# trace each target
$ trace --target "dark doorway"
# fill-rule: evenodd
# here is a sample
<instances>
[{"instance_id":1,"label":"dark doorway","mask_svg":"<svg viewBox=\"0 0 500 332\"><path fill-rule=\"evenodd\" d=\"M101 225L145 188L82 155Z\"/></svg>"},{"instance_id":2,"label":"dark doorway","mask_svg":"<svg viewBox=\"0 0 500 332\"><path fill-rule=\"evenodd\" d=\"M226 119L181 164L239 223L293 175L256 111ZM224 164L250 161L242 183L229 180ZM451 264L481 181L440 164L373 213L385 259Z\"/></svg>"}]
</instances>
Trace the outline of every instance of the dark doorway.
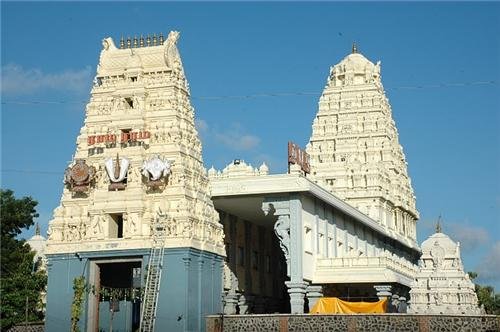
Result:
<instances>
[{"instance_id":1,"label":"dark doorway","mask_svg":"<svg viewBox=\"0 0 500 332\"><path fill-rule=\"evenodd\" d=\"M115 262L98 263L99 273L99 282L98 286L99 300L99 306L98 310L99 314L99 331L122 331L131 332L138 331L140 326L141 284L141 261L132 261L130 262Z\"/></svg>"}]
</instances>

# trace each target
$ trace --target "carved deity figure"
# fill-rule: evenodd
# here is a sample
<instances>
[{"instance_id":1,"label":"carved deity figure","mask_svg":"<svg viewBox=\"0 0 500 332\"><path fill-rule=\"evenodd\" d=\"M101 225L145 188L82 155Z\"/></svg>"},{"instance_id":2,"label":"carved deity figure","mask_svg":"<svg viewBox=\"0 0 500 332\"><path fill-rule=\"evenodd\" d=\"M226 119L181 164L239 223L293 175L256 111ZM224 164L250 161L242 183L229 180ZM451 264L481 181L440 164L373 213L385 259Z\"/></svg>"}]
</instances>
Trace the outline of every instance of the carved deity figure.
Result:
<instances>
[{"instance_id":1,"label":"carved deity figure","mask_svg":"<svg viewBox=\"0 0 500 332\"><path fill-rule=\"evenodd\" d=\"M433 259L434 267L436 269L438 269L442 267L442 263L444 258L445 253L443 248L436 242L435 242L433 247L430 252L431 255Z\"/></svg>"},{"instance_id":2,"label":"carved deity figure","mask_svg":"<svg viewBox=\"0 0 500 332\"><path fill-rule=\"evenodd\" d=\"M98 215L94 215L91 219L91 233L93 236L97 236L101 234L102 234L103 230L102 225L102 217Z\"/></svg>"},{"instance_id":3,"label":"carved deity figure","mask_svg":"<svg viewBox=\"0 0 500 332\"><path fill-rule=\"evenodd\" d=\"M138 214L136 213L129 213L124 216L125 228L127 234L130 235L134 235L137 231L138 218Z\"/></svg>"}]
</instances>

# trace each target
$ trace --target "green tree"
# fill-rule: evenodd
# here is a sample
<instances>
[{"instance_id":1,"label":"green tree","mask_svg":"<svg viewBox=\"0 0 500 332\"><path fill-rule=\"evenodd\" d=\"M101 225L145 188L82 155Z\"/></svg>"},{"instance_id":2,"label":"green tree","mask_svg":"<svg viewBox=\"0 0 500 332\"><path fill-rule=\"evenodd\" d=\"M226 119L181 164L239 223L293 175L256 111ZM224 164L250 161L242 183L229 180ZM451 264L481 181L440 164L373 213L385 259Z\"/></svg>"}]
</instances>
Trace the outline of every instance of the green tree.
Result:
<instances>
[{"instance_id":1,"label":"green tree","mask_svg":"<svg viewBox=\"0 0 500 332\"><path fill-rule=\"evenodd\" d=\"M500 293L495 293L494 287L488 285L484 286L475 283L475 291L478 298L479 305L483 305L487 314L500 315ZM479 275L475 272L468 272L469 277L473 282Z\"/></svg>"},{"instance_id":2,"label":"green tree","mask_svg":"<svg viewBox=\"0 0 500 332\"><path fill-rule=\"evenodd\" d=\"M0 257L1 265L0 284L1 300L0 329L5 330L15 324L25 321L27 313L27 321L39 321L44 317L40 309L41 293L46 285L47 279L45 271L33 271L34 267L33 263L34 253L24 240L16 239L22 230L34 224L34 218L38 217L35 207L38 203L30 197L26 197L19 199L15 198L13 191L0 189L0 232L1 250Z\"/></svg>"}]
</instances>

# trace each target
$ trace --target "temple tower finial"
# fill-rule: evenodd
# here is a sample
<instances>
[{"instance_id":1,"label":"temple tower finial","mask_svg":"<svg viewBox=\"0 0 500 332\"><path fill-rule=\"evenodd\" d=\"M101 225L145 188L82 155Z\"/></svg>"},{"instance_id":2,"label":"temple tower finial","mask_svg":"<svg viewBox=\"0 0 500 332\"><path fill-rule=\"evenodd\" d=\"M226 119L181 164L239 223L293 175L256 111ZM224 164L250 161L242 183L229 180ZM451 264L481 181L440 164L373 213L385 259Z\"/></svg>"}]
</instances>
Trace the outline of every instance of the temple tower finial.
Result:
<instances>
[{"instance_id":1,"label":"temple tower finial","mask_svg":"<svg viewBox=\"0 0 500 332\"><path fill-rule=\"evenodd\" d=\"M38 222L36 222L35 227L35 235L40 235L41 231L40 233L40 227Z\"/></svg>"},{"instance_id":2,"label":"temple tower finial","mask_svg":"<svg viewBox=\"0 0 500 332\"><path fill-rule=\"evenodd\" d=\"M436 233L440 233L442 232L441 219L441 214L438 218L436 225Z\"/></svg>"},{"instance_id":3,"label":"temple tower finial","mask_svg":"<svg viewBox=\"0 0 500 332\"><path fill-rule=\"evenodd\" d=\"M352 47L352 54L358 53L357 45L356 42L353 42Z\"/></svg>"}]
</instances>

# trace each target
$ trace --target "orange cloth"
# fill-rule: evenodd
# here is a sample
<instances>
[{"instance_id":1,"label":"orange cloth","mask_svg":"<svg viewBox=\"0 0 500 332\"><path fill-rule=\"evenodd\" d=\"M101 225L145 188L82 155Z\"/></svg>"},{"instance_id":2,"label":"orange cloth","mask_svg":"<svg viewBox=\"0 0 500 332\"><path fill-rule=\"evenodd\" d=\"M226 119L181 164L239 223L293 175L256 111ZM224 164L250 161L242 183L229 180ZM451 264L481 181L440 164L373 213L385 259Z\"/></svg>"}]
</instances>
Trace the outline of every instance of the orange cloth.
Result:
<instances>
[{"instance_id":1,"label":"orange cloth","mask_svg":"<svg viewBox=\"0 0 500 332\"><path fill-rule=\"evenodd\" d=\"M382 300L375 302L352 302L344 301L334 297L325 297L318 300L318 301L310 311L311 314L335 314L340 313L344 314L363 313L386 313L386 307L387 299Z\"/></svg>"}]
</instances>

